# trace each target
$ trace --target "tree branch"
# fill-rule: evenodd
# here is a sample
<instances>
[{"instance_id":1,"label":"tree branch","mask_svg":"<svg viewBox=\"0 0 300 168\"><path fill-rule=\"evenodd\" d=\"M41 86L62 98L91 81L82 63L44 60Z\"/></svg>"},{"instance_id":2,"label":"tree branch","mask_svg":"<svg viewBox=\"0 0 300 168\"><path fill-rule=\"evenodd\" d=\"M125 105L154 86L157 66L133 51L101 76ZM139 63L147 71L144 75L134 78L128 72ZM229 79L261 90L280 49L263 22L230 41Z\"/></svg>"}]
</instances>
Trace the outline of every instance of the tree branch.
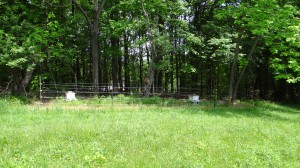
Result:
<instances>
[{"instance_id":1,"label":"tree branch","mask_svg":"<svg viewBox=\"0 0 300 168\"><path fill-rule=\"evenodd\" d=\"M155 60L157 55L156 51L156 47L154 43L154 36L151 30L152 29L151 26L149 15L145 9L144 5L143 0L140 0L140 1L144 15L147 21L147 35L149 39L151 47L151 58L154 62ZM158 19L156 21L157 23L155 24L158 24Z\"/></svg>"},{"instance_id":2,"label":"tree branch","mask_svg":"<svg viewBox=\"0 0 300 168\"><path fill-rule=\"evenodd\" d=\"M7 88L3 90L0 94L2 94L9 89L9 87L10 83L14 80L13 79L9 81L6 87Z\"/></svg>"},{"instance_id":3,"label":"tree branch","mask_svg":"<svg viewBox=\"0 0 300 168\"><path fill-rule=\"evenodd\" d=\"M104 6L106 2L106 0L102 0L101 4L98 10L97 17L98 18L99 18L101 13L103 10Z\"/></svg>"},{"instance_id":4,"label":"tree branch","mask_svg":"<svg viewBox=\"0 0 300 168\"><path fill-rule=\"evenodd\" d=\"M149 16L145 9L144 5L143 0L140 0L143 12L145 16L148 23L149 24L150 24L149 17Z\"/></svg>"},{"instance_id":5,"label":"tree branch","mask_svg":"<svg viewBox=\"0 0 300 168\"><path fill-rule=\"evenodd\" d=\"M86 12L82 7L81 4L80 6L76 0L72 0L74 3L79 9L86 19L88 23L89 28L92 29L92 23L88 16Z\"/></svg>"}]
</instances>

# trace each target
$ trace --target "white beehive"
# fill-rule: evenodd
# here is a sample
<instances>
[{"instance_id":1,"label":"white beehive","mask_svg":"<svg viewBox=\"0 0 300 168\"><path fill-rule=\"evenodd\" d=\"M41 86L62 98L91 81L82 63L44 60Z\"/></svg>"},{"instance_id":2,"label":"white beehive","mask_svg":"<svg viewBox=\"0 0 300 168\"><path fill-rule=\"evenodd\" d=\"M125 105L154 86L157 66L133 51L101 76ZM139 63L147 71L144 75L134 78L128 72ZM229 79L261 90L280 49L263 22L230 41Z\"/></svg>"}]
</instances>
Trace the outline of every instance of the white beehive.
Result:
<instances>
[{"instance_id":1,"label":"white beehive","mask_svg":"<svg viewBox=\"0 0 300 168\"><path fill-rule=\"evenodd\" d=\"M189 95L189 101L194 102L192 103L197 103L198 104L200 102L199 95Z\"/></svg>"},{"instance_id":2,"label":"white beehive","mask_svg":"<svg viewBox=\"0 0 300 168\"><path fill-rule=\"evenodd\" d=\"M66 92L66 100L69 101L77 100L75 96L75 92L71 91L67 91L69 92Z\"/></svg>"}]
</instances>

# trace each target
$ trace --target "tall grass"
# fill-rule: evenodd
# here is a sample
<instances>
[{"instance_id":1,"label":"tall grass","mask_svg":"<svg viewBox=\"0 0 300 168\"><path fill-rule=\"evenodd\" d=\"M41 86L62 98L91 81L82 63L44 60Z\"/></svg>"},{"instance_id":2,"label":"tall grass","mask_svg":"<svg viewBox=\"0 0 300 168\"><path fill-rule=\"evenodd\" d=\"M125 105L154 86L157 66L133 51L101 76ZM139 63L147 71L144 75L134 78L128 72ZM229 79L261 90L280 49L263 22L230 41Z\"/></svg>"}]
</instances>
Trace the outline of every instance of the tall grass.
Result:
<instances>
[{"instance_id":1,"label":"tall grass","mask_svg":"<svg viewBox=\"0 0 300 168\"><path fill-rule=\"evenodd\" d=\"M99 106L96 102L100 100L71 102L57 101L42 105L26 104L16 99L0 99L0 167L300 167L300 107L288 107L267 102L243 103L235 106L221 107L214 107L206 105L162 106L138 104L121 105Z\"/></svg>"}]
</instances>

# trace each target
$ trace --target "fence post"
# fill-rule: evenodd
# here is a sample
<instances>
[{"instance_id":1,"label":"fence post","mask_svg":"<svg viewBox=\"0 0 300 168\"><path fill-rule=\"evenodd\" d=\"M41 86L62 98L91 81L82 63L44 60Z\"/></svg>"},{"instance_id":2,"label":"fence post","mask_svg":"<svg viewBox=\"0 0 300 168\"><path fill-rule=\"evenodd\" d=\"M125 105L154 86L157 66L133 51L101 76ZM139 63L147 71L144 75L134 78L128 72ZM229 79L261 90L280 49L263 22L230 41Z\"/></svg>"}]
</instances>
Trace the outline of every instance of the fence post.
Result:
<instances>
[{"instance_id":1,"label":"fence post","mask_svg":"<svg viewBox=\"0 0 300 168\"><path fill-rule=\"evenodd\" d=\"M39 94L40 100L42 103L42 79L40 75L39 77Z\"/></svg>"},{"instance_id":2,"label":"fence post","mask_svg":"<svg viewBox=\"0 0 300 168\"><path fill-rule=\"evenodd\" d=\"M113 100L114 102L113 98L114 100L113 96L114 86L114 84L112 84L111 95L111 102L112 106L114 103Z\"/></svg>"}]
</instances>

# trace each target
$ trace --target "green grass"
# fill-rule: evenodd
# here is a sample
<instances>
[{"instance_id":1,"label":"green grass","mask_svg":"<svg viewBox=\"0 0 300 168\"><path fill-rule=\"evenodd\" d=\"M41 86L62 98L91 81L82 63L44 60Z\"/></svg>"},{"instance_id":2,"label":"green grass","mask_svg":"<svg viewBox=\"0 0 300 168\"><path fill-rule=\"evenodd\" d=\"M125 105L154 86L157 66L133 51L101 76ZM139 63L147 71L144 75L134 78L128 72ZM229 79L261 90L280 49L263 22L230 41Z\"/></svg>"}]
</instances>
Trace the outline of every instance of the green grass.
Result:
<instances>
[{"instance_id":1,"label":"green grass","mask_svg":"<svg viewBox=\"0 0 300 168\"><path fill-rule=\"evenodd\" d=\"M300 106L284 106L267 102L242 103L235 106L219 107L214 107L207 103L196 105L167 106L163 104L157 105L146 105L142 103L129 105L119 104L101 106L97 105L98 99L72 102L67 102L59 100L41 106L34 104L25 104L15 99L0 99L0 167L142 167L246 167L300 167Z\"/></svg>"}]
</instances>

